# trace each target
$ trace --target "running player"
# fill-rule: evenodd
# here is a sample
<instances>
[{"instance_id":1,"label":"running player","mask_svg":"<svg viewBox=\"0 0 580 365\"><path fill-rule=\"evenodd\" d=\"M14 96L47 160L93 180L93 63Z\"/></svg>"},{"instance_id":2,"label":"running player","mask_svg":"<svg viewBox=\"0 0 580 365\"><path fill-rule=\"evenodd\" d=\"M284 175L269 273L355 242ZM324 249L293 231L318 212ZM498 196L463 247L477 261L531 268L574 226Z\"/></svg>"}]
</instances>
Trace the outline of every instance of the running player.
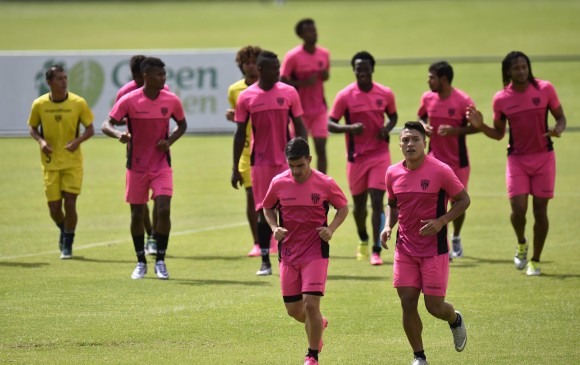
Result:
<instances>
[{"instance_id":1,"label":"running player","mask_svg":"<svg viewBox=\"0 0 580 365\"><path fill-rule=\"evenodd\" d=\"M365 260L368 256L368 242L369 238L366 227L367 207L368 196L370 195L372 210L371 218L373 239L371 265L382 265L380 239L380 233L384 224L383 203L385 190L384 175L390 163L389 144L389 133L395 125L398 119L394 95L390 88L372 81L375 62L373 56L367 52L358 52L350 62L357 80L338 93L329 116L328 131L339 133L345 133L347 156L347 174L350 191L353 197L353 213L360 240L357 250L357 260ZM341 125L337 122L344 116L345 124ZM385 113L388 118L388 122L385 126Z\"/></svg>"},{"instance_id":2,"label":"running player","mask_svg":"<svg viewBox=\"0 0 580 365\"><path fill-rule=\"evenodd\" d=\"M454 74L452 66L446 61L434 63L429 67L428 85L431 91L425 92L421 99L421 103L418 113L419 120L423 123L427 134L430 138L429 143L429 154L451 167L466 190L470 173L470 167L466 139L466 135L478 132L476 128L468 124L465 113L468 107L474 104L470 97L462 90L452 87L452 83ZM463 256L463 248L461 242L460 234L465 218L465 213L453 221L452 251L451 256L459 258Z\"/></svg>"},{"instance_id":3,"label":"running player","mask_svg":"<svg viewBox=\"0 0 580 365\"><path fill-rule=\"evenodd\" d=\"M403 314L403 327L414 354L413 365L427 364L422 339L422 325L418 310L418 301L422 290L427 311L435 317L448 322L452 332L456 351L463 351L467 340L465 324L461 315L445 298L448 282L449 264L447 224L462 214L470 204L469 196L451 168L433 157L425 155L426 141L425 130L421 122L407 122L400 133L400 148L404 156L404 160L389 167L385 177L388 194L388 204L386 208L386 225L381 234L381 242L384 248L388 249L387 242L392 236L392 229L398 223L393 268L393 285L396 289L401 302ZM455 203L447 213L447 197L452 197Z\"/></svg>"},{"instance_id":4,"label":"running player","mask_svg":"<svg viewBox=\"0 0 580 365\"><path fill-rule=\"evenodd\" d=\"M567 121L555 90L551 83L534 77L528 56L518 51L512 51L502 60L502 75L504 88L495 95L493 101L494 124L492 128L484 123L482 115L473 107L469 109L467 116L473 126L479 129L487 136L493 139L500 140L505 136L506 122L509 122L509 138L506 174L506 182L511 208L511 222L516 234L517 242L514 263L519 271L527 266L526 275L531 276L540 275L540 259L548 232L549 224L547 212L548 202L554 195L556 161L551 137L560 137L566 127ZM527 208L529 194L533 197L532 201L534 217L533 254L531 261L527 261L528 244L525 234ZM548 109L556 121L554 128L548 127Z\"/></svg>"},{"instance_id":5,"label":"running player","mask_svg":"<svg viewBox=\"0 0 580 365\"><path fill-rule=\"evenodd\" d=\"M277 55L269 51L261 51L257 58L257 67L259 75L258 82L250 86L239 95L236 106L234 121L238 123L234 138L233 151L233 164L231 182L232 186L237 189L242 184L243 178L239 169L239 163L246 139L247 124L251 118L252 124L251 155L251 174L253 195L255 204L255 209L258 213L257 231L261 252L262 263L261 268L256 272L258 276L272 275L272 271L269 256L270 239L273 234L263 215L262 202L272 178L286 169L286 163L284 153L284 147L290 138L289 125L292 120L296 134L306 138L306 132L301 117L303 113L298 94L294 88L278 81L280 64Z\"/></svg>"},{"instance_id":6,"label":"running player","mask_svg":"<svg viewBox=\"0 0 580 365\"><path fill-rule=\"evenodd\" d=\"M83 159L80 144L94 135L93 114L84 98L68 91L68 81L67 74L61 65L52 65L46 72L46 81L50 89L49 93L42 95L33 102L28 120L29 131L32 137L39 143L45 192L51 217L60 230L59 241L60 259L68 259L72 258L72 250L78 218L76 207L77 197L81 191L83 172ZM80 124L84 125L84 132L79 135Z\"/></svg>"},{"instance_id":7,"label":"running player","mask_svg":"<svg viewBox=\"0 0 580 365\"><path fill-rule=\"evenodd\" d=\"M102 130L105 134L127 144L126 200L131 206L131 233L138 262L131 276L134 279L142 279L147 272L147 263L144 250L145 241L143 223L144 208L149 198L149 191L151 190L156 209L157 219L156 233L157 247L155 271L159 279L168 279L169 275L166 268L165 259L171 225L170 216L170 206L173 189L173 180L169 147L183 135L187 127L182 104L176 95L164 89L166 78L165 64L158 58L149 57L142 62L144 86L125 95L115 104L109 115L109 119L103 123ZM113 127L124 118L127 118L127 130L123 133ZM170 117L176 121L177 127L168 135Z\"/></svg>"},{"instance_id":8,"label":"running player","mask_svg":"<svg viewBox=\"0 0 580 365\"><path fill-rule=\"evenodd\" d=\"M342 224L348 213L347 198L333 179L310 168L311 158L308 143L303 138L297 137L286 144L285 153L289 169L275 177L272 181L263 202L265 217L276 238L280 243L280 279L283 298L288 315L305 325L308 347L304 365L318 365L318 356L323 346L322 335L329 321L321 315L320 308L321 297L325 295L325 287L329 258L329 242L337 228ZM327 215L331 204L337 210L332 222L328 224Z\"/></svg>"},{"instance_id":9,"label":"running player","mask_svg":"<svg viewBox=\"0 0 580 365\"><path fill-rule=\"evenodd\" d=\"M318 38L314 19L301 19L295 26L295 32L304 43L288 51L283 60L281 68L281 80L295 87L298 91L304 112L303 120L309 134L313 137L317 158L317 170L326 174L327 166L326 143L328 137L327 120L327 107L324 95L323 83L329 79L330 58L328 50L316 45Z\"/></svg>"}]
</instances>

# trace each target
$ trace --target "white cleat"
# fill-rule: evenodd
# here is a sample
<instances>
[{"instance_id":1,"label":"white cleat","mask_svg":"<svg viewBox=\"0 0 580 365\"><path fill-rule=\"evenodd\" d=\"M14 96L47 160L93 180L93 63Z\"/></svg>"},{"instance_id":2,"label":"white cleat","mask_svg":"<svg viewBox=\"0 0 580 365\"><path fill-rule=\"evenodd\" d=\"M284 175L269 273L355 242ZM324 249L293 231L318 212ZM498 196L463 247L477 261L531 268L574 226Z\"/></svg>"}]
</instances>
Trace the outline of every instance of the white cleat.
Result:
<instances>
[{"instance_id":1,"label":"white cleat","mask_svg":"<svg viewBox=\"0 0 580 365\"><path fill-rule=\"evenodd\" d=\"M154 266L155 272L156 274L159 279L165 280L169 279L169 275L164 261L160 260L155 263L155 268Z\"/></svg>"},{"instance_id":2,"label":"white cleat","mask_svg":"<svg viewBox=\"0 0 580 365\"><path fill-rule=\"evenodd\" d=\"M131 276L132 279L140 279L144 278L144 277L147 272L147 264L142 262L138 262Z\"/></svg>"}]
</instances>

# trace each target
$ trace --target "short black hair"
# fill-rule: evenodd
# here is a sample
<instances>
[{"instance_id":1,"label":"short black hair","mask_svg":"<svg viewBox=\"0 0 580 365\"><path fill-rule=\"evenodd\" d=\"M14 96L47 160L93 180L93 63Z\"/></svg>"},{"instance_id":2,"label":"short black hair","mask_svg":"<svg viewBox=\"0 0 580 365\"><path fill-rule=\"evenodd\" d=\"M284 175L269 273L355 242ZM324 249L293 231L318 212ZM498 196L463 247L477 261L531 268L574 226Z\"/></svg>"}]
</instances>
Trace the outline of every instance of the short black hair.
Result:
<instances>
[{"instance_id":1,"label":"short black hair","mask_svg":"<svg viewBox=\"0 0 580 365\"><path fill-rule=\"evenodd\" d=\"M146 59L146 56L142 55L136 55L132 56L129 62L130 67L132 75L140 74L141 72L141 66L142 62Z\"/></svg>"},{"instance_id":2,"label":"short black hair","mask_svg":"<svg viewBox=\"0 0 580 365\"><path fill-rule=\"evenodd\" d=\"M278 58L277 54L267 50L263 50L258 54L257 58L256 63L258 67L265 62L269 62L274 60L278 60Z\"/></svg>"},{"instance_id":3,"label":"short black hair","mask_svg":"<svg viewBox=\"0 0 580 365\"><path fill-rule=\"evenodd\" d=\"M426 137L426 132L424 127L423 124L417 121L409 121L405 123L403 129L406 129L419 131L423 138L424 140Z\"/></svg>"},{"instance_id":4,"label":"short black hair","mask_svg":"<svg viewBox=\"0 0 580 365\"><path fill-rule=\"evenodd\" d=\"M315 25L315 23L313 19L310 18L306 18L301 20L295 25L295 32L298 37L301 37L302 31L304 26L309 25Z\"/></svg>"},{"instance_id":5,"label":"short black hair","mask_svg":"<svg viewBox=\"0 0 580 365\"><path fill-rule=\"evenodd\" d=\"M287 160L294 160L299 159L303 157L308 158L310 155L310 151L308 143L304 138L300 137L295 137L288 142L285 148L285 156Z\"/></svg>"},{"instance_id":6,"label":"short black hair","mask_svg":"<svg viewBox=\"0 0 580 365\"><path fill-rule=\"evenodd\" d=\"M520 51L512 51L506 55L502 62L502 79L504 87L508 85L512 81L509 73L512 65L519 57L524 58L527 64L529 73L528 80L537 90L539 87L533 74L530 60L527 55Z\"/></svg>"},{"instance_id":7,"label":"short black hair","mask_svg":"<svg viewBox=\"0 0 580 365\"><path fill-rule=\"evenodd\" d=\"M46 80L52 80L57 72L65 72L64 67L60 64L54 64L49 67L46 72L45 75Z\"/></svg>"},{"instance_id":8,"label":"short black hair","mask_svg":"<svg viewBox=\"0 0 580 365\"><path fill-rule=\"evenodd\" d=\"M436 74L439 78L443 76L447 77L447 81L451 84L453 79L454 74L452 66L447 62L445 61L440 61L430 65L429 70L429 72L432 72Z\"/></svg>"},{"instance_id":9,"label":"short black hair","mask_svg":"<svg viewBox=\"0 0 580 365\"><path fill-rule=\"evenodd\" d=\"M358 59L364 60L368 60L370 63L373 70L374 70L375 63L375 59L374 58L369 52L365 51L360 51L353 56L351 60L351 65L354 71L355 65L355 61Z\"/></svg>"},{"instance_id":10,"label":"short black hair","mask_svg":"<svg viewBox=\"0 0 580 365\"><path fill-rule=\"evenodd\" d=\"M163 68L166 66L165 65L161 59L153 57L146 57L141 64L141 73L146 73L149 68L155 68L153 67Z\"/></svg>"}]
</instances>

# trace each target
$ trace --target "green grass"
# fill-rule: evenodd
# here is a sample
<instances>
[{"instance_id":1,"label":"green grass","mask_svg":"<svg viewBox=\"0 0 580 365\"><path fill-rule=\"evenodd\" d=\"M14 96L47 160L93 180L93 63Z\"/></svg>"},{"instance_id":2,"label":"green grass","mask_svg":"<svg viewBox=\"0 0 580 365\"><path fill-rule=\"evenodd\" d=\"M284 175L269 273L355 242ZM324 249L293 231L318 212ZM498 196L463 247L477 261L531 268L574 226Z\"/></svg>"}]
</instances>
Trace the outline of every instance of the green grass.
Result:
<instances>
[{"instance_id":1,"label":"green grass","mask_svg":"<svg viewBox=\"0 0 580 365\"><path fill-rule=\"evenodd\" d=\"M570 364L580 362L577 340L580 327L579 233L580 200L578 163L580 107L576 99L580 62L534 62L534 55L577 54L580 47L579 1L479 1L289 2L281 8L267 2L101 2L31 3L0 2L0 49L139 49L237 47L251 43L282 53L299 42L291 30L296 20L307 15L316 19L322 44L330 49L334 59L348 59L359 49L368 49L378 58L477 56L501 56L515 48L530 54L536 75L554 82L571 128L555 144L558 165L556 196L549 206L551 226L543 257L542 277L530 278L512 268L514 234L510 225L504 178L506 141L496 142L476 134L468 139L473 168L469 190L472 200L463 234L467 257L452 263L448 299L464 313L470 337L465 352L456 354L446 324L429 316L420 304L426 350L431 364ZM229 187L232 136L186 136L173 147L175 194L172 204L172 232L167 263L172 278L166 282L155 279L152 270L144 281L128 279L135 263L129 230L129 208L124 202L124 147L111 139L93 138L84 145L85 173L83 192L78 201L79 218L74 261L58 260L57 231L49 217L44 198L37 145L29 138L0 139L0 200L5 208L0 221L0 363L39 364L135 364L139 363L276 364L300 364L305 350L304 328L286 315L280 296L277 269L272 277L256 278L259 260L245 257L252 240L244 218L244 194ZM400 323L400 305L392 281L392 250L384 254L387 265L377 268L353 259L357 240L354 222L350 216L333 238L327 292L321 308L330 321L322 364L401 364L410 363L410 349ZM426 90L427 65L377 66L374 80L390 86L396 94L400 120L414 119L421 93ZM492 95L501 87L499 62L478 64L455 64L455 85L468 92L490 121ZM331 174L347 192L343 136L330 136L328 149ZM326 86L328 100L354 79L348 67L335 67ZM394 144L391 148L393 162L402 157ZM531 238L533 217L529 211L527 234ZM58 34L58 41L49 41L44 34ZM96 116L97 126L105 116Z\"/></svg>"}]
</instances>

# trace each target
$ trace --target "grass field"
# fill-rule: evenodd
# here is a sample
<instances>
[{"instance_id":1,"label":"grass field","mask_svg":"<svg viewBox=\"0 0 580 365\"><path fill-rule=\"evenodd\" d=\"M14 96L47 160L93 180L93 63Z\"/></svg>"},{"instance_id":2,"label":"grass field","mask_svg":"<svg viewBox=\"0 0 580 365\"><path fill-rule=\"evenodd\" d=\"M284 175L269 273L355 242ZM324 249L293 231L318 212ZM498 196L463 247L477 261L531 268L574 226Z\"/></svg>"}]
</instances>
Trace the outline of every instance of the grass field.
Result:
<instances>
[{"instance_id":1,"label":"grass field","mask_svg":"<svg viewBox=\"0 0 580 365\"><path fill-rule=\"evenodd\" d=\"M238 47L252 42L281 54L298 42L292 32L294 22L305 15L316 19L322 44L328 47L336 59L347 59L359 49L367 49L380 58L479 56L498 56L497 63L455 64L455 85L468 92L490 120L491 97L501 86L499 59L508 51L519 48L531 56L535 75L554 82L571 127L555 144L558 163L556 197L550 204L551 229L543 256L542 277L530 278L513 268L514 233L509 223L509 205L504 191L505 141L497 142L478 135L468 137L472 166L470 190L472 201L462 235L467 257L452 263L448 299L465 315L469 339L465 352L455 353L447 324L430 317L421 305L425 348L431 364L579 364L580 303L579 236L580 199L578 163L580 106L577 102L577 87L580 83L579 62L534 62L533 55L575 55L580 51L580 2L574 1L349 1L289 2L280 7L268 2L230 2L104 2L30 3L0 2L0 49L133 49ZM303 328L286 315L280 296L277 269L272 277L256 278L259 260L244 257L252 241L244 218L244 194L229 187L232 136L186 136L173 147L175 190L172 214L173 225L167 262L171 280L159 281L151 270L146 280L130 280L134 257L129 230L129 209L123 201L124 177L124 148L113 140L96 137L84 144L85 176L81 198L74 261L58 260L57 230L51 222L45 205L37 147L31 138L1 138L0 200L6 208L0 219L0 363L39 364L135 364L139 363L272 364L300 364L306 347ZM409 364L412 356L400 322L400 306L392 282L392 249L384 254L386 265L376 268L353 259L357 237L353 220L350 216L332 240L329 279L322 309L330 321L320 362L324 364ZM427 65L377 66L375 80L394 88L401 120L414 119L421 93L426 89ZM343 136L329 138L329 172L347 192ZM327 97L331 102L336 92L354 79L348 67L336 67L327 86ZM57 28L62 41L54 42L40 35ZM402 157L395 145L390 146L394 162ZM527 235L531 237L533 217L529 212ZM96 116L98 126L105 116Z\"/></svg>"}]
</instances>

